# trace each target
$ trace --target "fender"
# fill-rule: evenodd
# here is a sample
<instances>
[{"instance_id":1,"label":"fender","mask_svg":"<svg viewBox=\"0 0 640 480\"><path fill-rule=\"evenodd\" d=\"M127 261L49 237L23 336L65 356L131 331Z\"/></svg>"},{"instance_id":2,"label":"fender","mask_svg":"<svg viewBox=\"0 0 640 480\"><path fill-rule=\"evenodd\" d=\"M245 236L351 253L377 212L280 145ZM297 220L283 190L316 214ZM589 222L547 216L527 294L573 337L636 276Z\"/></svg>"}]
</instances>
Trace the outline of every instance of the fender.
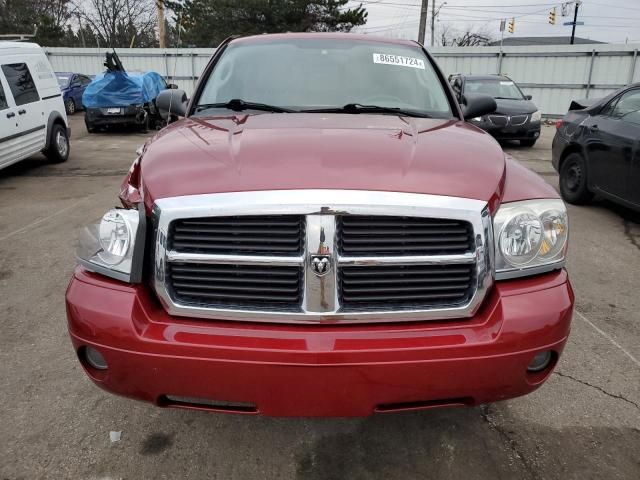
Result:
<instances>
[{"instance_id":1,"label":"fender","mask_svg":"<svg viewBox=\"0 0 640 480\"><path fill-rule=\"evenodd\" d=\"M59 123L66 127L68 137L72 136L71 135L71 131L70 127L61 114L57 111L51 111L47 122L46 131L46 141L45 146L42 150L47 150L50 145L51 137L50 133L52 129L54 123L58 122Z\"/></svg>"}]
</instances>

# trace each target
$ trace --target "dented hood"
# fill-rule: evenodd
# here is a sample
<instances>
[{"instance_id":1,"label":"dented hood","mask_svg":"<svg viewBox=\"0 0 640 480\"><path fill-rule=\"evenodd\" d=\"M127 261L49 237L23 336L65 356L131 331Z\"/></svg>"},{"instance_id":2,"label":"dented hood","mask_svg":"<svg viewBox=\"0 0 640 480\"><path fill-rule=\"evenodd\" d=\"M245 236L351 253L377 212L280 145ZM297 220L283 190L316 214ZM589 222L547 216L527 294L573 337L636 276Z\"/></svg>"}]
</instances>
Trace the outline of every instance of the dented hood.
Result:
<instances>
[{"instance_id":1,"label":"dented hood","mask_svg":"<svg viewBox=\"0 0 640 480\"><path fill-rule=\"evenodd\" d=\"M224 192L292 189L346 189L391 191L456 196L484 200L492 204L499 198L504 181L505 162L502 150L491 136L459 120L427 119L390 115L348 114L265 114L186 118L161 131L145 147L141 163L142 179L146 205L149 209L157 199L176 196Z\"/></svg>"}]
</instances>

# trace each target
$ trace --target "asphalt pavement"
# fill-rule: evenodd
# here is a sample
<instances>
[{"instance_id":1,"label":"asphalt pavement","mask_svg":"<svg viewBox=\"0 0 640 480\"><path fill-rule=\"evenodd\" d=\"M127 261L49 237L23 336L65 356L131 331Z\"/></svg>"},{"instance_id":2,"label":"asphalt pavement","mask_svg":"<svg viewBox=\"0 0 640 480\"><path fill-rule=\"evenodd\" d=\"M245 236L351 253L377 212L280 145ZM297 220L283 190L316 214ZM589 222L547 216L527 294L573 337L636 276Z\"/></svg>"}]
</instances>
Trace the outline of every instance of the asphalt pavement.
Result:
<instances>
[{"instance_id":1,"label":"asphalt pavement","mask_svg":"<svg viewBox=\"0 0 640 480\"><path fill-rule=\"evenodd\" d=\"M568 266L577 299L571 336L557 369L545 385L529 396L481 407L377 415L362 419L280 419L165 409L108 394L91 384L77 361L66 331L64 292L74 266L74 246L78 228L99 218L109 207L116 205L119 184L147 135L132 133L87 135L80 113L72 117L72 155L65 164L49 165L40 157L0 170L0 480L47 478L93 479L200 478L237 479L497 479L639 479L640 470L640 216L601 200L584 207L570 206L571 238ZM554 127L544 127L541 140L532 149L505 144L505 150L557 188L557 177L550 165L550 146ZM110 442L110 431L121 432L120 441Z\"/></svg>"}]
</instances>

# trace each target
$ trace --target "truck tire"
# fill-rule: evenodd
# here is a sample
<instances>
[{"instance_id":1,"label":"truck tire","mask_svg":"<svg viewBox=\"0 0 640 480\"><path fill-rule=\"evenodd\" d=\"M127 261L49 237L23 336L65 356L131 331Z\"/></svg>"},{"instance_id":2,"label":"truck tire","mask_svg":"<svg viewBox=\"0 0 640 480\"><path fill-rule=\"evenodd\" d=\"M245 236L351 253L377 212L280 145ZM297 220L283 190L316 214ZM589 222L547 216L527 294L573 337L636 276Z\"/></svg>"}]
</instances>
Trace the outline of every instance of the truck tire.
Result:
<instances>
[{"instance_id":1,"label":"truck tire","mask_svg":"<svg viewBox=\"0 0 640 480\"><path fill-rule=\"evenodd\" d=\"M587 176L587 172L584 159L580 153L570 153L564 160L561 165L559 182L561 195L563 199L569 203L578 205L588 203L593 197L593 193L588 189Z\"/></svg>"},{"instance_id":2,"label":"truck tire","mask_svg":"<svg viewBox=\"0 0 640 480\"><path fill-rule=\"evenodd\" d=\"M50 134L49 147L43 152L51 164L52 163L60 163L65 162L68 158L70 150L70 145L67 130L65 127L55 122L52 127Z\"/></svg>"}]
</instances>

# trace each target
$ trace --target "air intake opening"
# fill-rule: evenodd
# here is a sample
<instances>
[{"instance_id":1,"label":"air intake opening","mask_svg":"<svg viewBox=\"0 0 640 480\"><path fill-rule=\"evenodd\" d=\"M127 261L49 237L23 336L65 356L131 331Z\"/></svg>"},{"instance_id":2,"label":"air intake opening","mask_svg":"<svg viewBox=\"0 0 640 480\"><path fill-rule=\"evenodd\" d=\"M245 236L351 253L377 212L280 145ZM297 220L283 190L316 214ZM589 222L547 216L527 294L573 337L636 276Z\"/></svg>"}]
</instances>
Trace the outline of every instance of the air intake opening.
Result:
<instances>
[{"instance_id":1,"label":"air intake opening","mask_svg":"<svg viewBox=\"0 0 640 480\"><path fill-rule=\"evenodd\" d=\"M449 407L471 406L475 403L472 397L461 397L455 398L407 402L403 402L378 405L375 409L376 412L383 413L402 411L408 411L434 408Z\"/></svg>"},{"instance_id":2,"label":"air intake opening","mask_svg":"<svg viewBox=\"0 0 640 480\"><path fill-rule=\"evenodd\" d=\"M230 402L226 401L200 398L171 395L164 395L158 398L158 405L165 407L170 407L205 410L224 412L249 414L258 412L257 405L246 402Z\"/></svg>"}]
</instances>

